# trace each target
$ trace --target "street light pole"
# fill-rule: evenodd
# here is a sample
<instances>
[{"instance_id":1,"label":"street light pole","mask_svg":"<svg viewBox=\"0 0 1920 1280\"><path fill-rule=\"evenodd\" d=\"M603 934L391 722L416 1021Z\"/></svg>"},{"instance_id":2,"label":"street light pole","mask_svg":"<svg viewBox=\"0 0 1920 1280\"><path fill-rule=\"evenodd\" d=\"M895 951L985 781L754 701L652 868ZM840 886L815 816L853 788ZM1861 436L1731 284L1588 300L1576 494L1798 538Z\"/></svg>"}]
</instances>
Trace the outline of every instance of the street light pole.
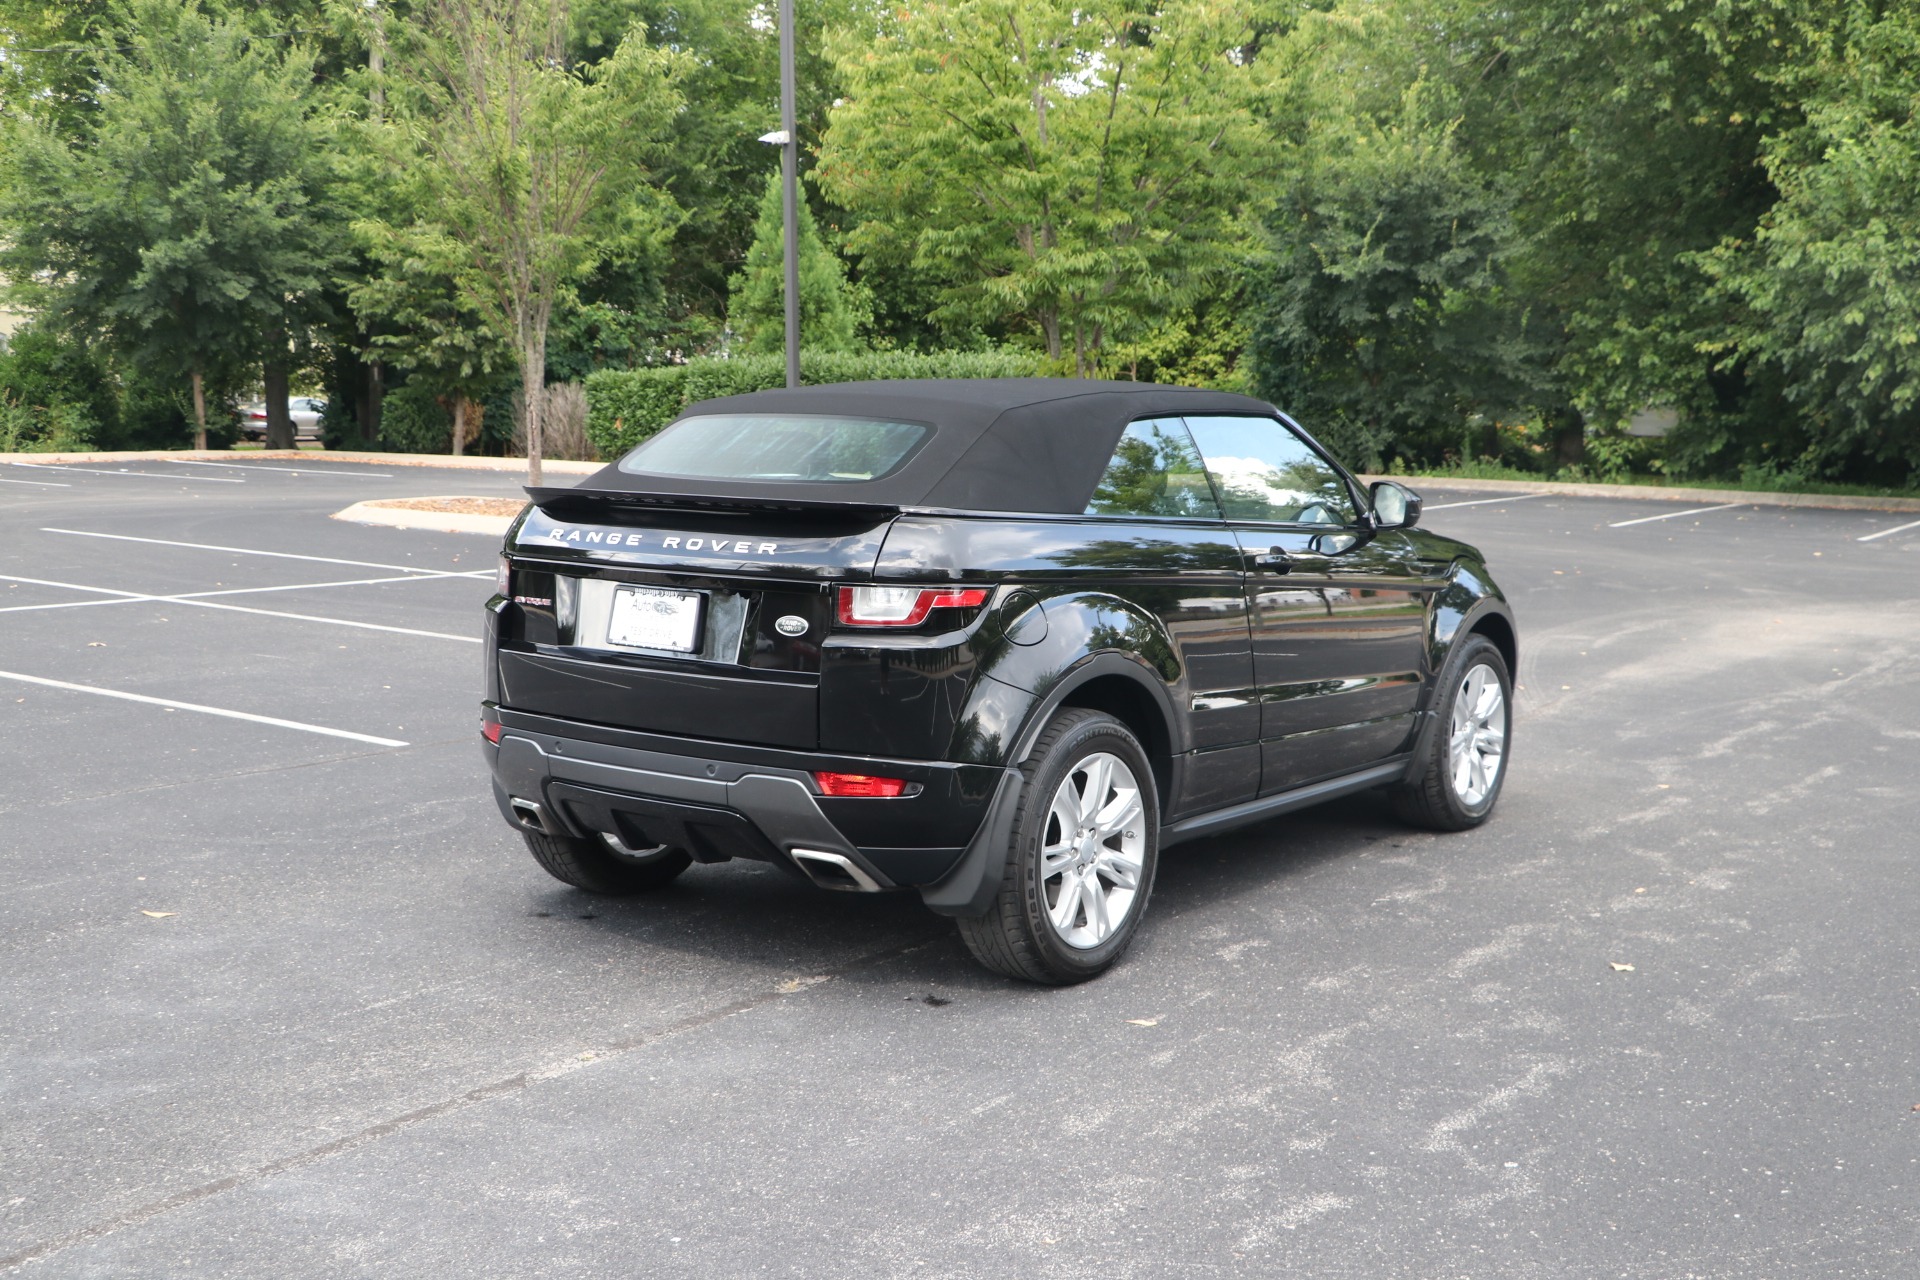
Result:
<instances>
[{"instance_id":1,"label":"street light pole","mask_svg":"<svg viewBox=\"0 0 1920 1280\"><path fill-rule=\"evenodd\" d=\"M792 389L800 385L800 322L798 252L797 139L796 133L794 0L779 0L779 25L781 92L782 168L784 251L784 282L786 385Z\"/></svg>"}]
</instances>

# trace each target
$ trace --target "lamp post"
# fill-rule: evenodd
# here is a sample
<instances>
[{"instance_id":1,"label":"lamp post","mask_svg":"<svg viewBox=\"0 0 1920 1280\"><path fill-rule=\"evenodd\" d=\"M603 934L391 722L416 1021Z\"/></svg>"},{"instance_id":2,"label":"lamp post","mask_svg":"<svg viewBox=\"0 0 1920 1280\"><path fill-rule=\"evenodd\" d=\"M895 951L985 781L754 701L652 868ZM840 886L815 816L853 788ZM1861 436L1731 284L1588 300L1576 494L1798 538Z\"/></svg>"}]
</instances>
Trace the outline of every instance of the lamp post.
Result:
<instances>
[{"instance_id":1,"label":"lamp post","mask_svg":"<svg viewBox=\"0 0 1920 1280\"><path fill-rule=\"evenodd\" d=\"M795 48L793 0L778 0L778 27L781 85L780 90L781 129L762 136L760 141L782 147L783 277L786 384L791 389L800 385L800 317L798 267L798 233L797 148L795 96Z\"/></svg>"}]
</instances>

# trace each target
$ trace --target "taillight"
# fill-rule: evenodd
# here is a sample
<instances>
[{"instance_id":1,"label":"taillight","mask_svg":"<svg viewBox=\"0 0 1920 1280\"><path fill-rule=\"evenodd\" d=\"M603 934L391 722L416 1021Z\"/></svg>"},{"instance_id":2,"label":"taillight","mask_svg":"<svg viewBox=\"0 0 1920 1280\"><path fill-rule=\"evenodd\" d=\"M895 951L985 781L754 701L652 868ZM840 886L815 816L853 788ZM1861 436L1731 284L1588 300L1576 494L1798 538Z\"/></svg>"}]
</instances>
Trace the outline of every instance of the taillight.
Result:
<instances>
[{"instance_id":1,"label":"taillight","mask_svg":"<svg viewBox=\"0 0 1920 1280\"><path fill-rule=\"evenodd\" d=\"M496 577L496 593L503 596L510 595L511 573L510 561L503 555L498 558Z\"/></svg>"},{"instance_id":2,"label":"taillight","mask_svg":"<svg viewBox=\"0 0 1920 1280\"><path fill-rule=\"evenodd\" d=\"M482 725L483 737L491 744L498 745L503 732L503 724L497 720L483 718Z\"/></svg>"},{"instance_id":3,"label":"taillight","mask_svg":"<svg viewBox=\"0 0 1920 1280\"><path fill-rule=\"evenodd\" d=\"M824 796L844 798L897 798L906 793L909 786L907 780L866 775L823 771L813 774Z\"/></svg>"},{"instance_id":4,"label":"taillight","mask_svg":"<svg viewBox=\"0 0 1920 1280\"><path fill-rule=\"evenodd\" d=\"M843 625L870 627L911 627L920 625L934 608L979 608L986 603L990 593L985 588L927 588L908 586L843 586L838 589L837 619Z\"/></svg>"}]
</instances>

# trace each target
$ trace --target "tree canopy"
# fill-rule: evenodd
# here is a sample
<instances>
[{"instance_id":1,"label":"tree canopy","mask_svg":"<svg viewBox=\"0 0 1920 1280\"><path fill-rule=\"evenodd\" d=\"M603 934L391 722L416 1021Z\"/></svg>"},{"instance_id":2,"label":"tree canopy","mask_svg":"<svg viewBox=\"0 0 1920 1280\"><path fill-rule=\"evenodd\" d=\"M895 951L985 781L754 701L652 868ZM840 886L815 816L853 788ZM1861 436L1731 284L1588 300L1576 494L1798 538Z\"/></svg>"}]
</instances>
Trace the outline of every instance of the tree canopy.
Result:
<instances>
[{"instance_id":1,"label":"tree canopy","mask_svg":"<svg viewBox=\"0 0 1920 1280\"><path fill-rule=\"evenodd\" d=\"M1627 468L1773 484L1920 485L1920 10L1875 0L1317 0L1303 4L1101 0L798 0L803 344L815 352L972 353L1062 375L1138 377L1254 390L1293 411L1358 465L1613 474ZM781 224L760 136L777 124L777 33L761 0L0 0L0 288L32 319L32 369L98 367L106 398L33 373L40 433L90 422L106 439L179 440L181 388L204 386L215 425L233 395L326 388L330 438L380 448L483 425L473 448L510 449L510 396L528 417L543 383L779 349ZM383 395L407 387L408 430L382 435ZM1625 435L1632 422L1677 423L1658 441Z\"/></svg>"}]
</instances>

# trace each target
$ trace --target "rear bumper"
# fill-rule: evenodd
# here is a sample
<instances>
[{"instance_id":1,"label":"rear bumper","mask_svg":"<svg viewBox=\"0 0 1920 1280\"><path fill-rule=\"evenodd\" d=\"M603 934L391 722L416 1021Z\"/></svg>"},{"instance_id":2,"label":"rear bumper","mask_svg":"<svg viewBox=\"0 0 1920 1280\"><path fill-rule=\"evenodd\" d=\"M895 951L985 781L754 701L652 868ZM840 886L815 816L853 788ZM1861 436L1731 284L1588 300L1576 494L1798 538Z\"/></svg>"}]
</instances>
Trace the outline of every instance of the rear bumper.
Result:
<instances>
[{"instance_id":1,"label":"rear bumper","mask_svg":"<svg viewBox=\"0 0 1920 1280\"><path fill-rule=\"evenodd\" d=\"M673 843L704 862L743 857L775 862L795 860L817 883L846 888L920 888L936 911L972 906L986 890L974 881L989 874L997 890L1001 857L962 856L1006 824L987 820L1006 803L1008 770L988 766L876 759L754 747L624 730L498 708L502 729L499 745L484 744L502 816L515 827L526 826L527 804L539 805L540 820L555 832L584 837L598 831L614 834L631 847ZM840 799L822 796L812 776L817 769L902 777L919 785L918 794L894 799ZM853 871L843 885L830 860L807 859L809 851L844 859ZM968 884L955 883L954 874L968 872Z\"/></svg>"}]
</instances>

